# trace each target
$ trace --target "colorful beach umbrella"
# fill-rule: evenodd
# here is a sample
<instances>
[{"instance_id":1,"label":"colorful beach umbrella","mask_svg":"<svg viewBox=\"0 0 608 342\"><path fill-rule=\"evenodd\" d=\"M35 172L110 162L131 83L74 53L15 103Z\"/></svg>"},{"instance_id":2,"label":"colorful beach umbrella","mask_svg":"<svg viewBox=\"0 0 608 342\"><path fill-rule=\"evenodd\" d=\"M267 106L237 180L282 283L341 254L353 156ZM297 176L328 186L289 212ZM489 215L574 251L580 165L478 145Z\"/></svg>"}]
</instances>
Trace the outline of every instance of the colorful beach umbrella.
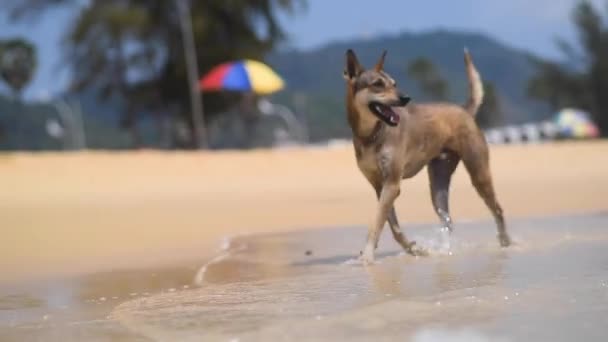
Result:
<instances>
[{"instance_id":1,"label":"colorful beach umbrella","mask_svg":"<svg viewBox=\"0 0 608 342\"><path fill-rule=\"evenodd\" d=\"M204 91L214 91L227 90L234 91L253 92L262 95L267 95L278 91L284 88L284 81L271 68L264 64L253 60L240 60L240 61L225 63L214 68L200 80L200 88Z\"/></svg>"},{"instance_id":2,"label":"colorful beach umbrella","mask_svg":"<svg viewBox=\"0 0 608 342\"><path fill-rule=\"evenodd\" d=\"M570 108L565 108L557 112L555 116L555 120L558 125L562 127L567 127L572 126L579 123L583 123L591 122L590 115L586 112L581 110Z\"/></svg>"},{"instance_id":3,"label":"colorful beach umbrella","mask_svg":"<svg viewBox=\"0 0 608 342\"><path fill-rule=\"evenodd\" d=\"M582 123L575 125L573 128L573 136L579 138L595 138L599 137L600 133L599 130L596 125L588 123Z\"/></svg>"},{"instance_id":4,"label":"colorful beach umbrella","mask_svg":"<svg viewBox=\"0 0 608 342\"><path fill-rule=\"evenodd\" d=\"M599 136L599 130L591 118L590 114L581 110L569 108L565 108L556 114L555 121L559 129L560 133L564 136L572 138L595 138Z\"/></svg>"}]
</instances>

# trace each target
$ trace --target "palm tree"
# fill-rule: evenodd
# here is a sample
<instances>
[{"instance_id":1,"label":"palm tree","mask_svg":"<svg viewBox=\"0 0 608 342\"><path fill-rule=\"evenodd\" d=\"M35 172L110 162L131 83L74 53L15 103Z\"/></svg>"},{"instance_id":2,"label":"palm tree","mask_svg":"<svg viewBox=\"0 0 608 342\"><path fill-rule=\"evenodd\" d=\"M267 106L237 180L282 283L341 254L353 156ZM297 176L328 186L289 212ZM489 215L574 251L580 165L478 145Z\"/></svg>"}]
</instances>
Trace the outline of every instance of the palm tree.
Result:
<instances>
[{"instance_id":1,"label":"palm tree","mask_svg":"<svg viewBox=\"0 0 608 342\"><path fill-rule=\"evenodd\" d=\"M12 40L0 41L0 77L13 92L15 99L20 99L24 88L28 85L36 71L37 63L37 56L35 46L29 42L22 39L10 39Z\"/></svg>"}]
</instances>

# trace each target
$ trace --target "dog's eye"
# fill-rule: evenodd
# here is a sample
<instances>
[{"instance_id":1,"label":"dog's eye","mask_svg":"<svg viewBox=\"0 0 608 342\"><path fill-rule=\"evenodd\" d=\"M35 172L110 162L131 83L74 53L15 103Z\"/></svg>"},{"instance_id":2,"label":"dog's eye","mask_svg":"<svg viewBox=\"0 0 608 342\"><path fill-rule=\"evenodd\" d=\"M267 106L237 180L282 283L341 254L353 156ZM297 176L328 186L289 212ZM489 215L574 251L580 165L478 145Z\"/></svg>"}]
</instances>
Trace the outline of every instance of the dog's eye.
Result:
<instances>
[{"instance_id":1,"label":"dog's eye","mask_svg":"<svg viewBox=\"0 0 608 342\"><path fill-rule=\"evenodd\" d=\"M379 80L374 81L372 85L376 87L384 87L384 83L383 81L379 79Z\"/></svg>"}]
</instances>

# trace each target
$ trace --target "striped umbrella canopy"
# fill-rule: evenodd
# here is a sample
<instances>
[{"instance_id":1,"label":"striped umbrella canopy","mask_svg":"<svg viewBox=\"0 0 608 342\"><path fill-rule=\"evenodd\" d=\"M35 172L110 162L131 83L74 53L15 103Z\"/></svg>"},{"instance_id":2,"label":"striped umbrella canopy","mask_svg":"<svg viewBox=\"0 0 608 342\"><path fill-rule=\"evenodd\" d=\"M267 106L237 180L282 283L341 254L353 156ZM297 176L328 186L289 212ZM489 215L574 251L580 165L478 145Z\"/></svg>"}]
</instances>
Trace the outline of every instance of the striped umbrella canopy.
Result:
<instances>
[{"instance_id":1,"label":"striped umbrella canopy","mask_svg":"<svg viewBox=\"0 0 608 342\"><path fill-rule=\"evenodd\" d=\"M285 84L281 77L277 74L268 66L260 62L252 60L240 60L221 64L215 67L211 70L200 80L199 84L202 91L219 91L224 90L248 92L253 92L257 94L264 95L271 94L283 89Z\"/></svg>"}]
</instances>

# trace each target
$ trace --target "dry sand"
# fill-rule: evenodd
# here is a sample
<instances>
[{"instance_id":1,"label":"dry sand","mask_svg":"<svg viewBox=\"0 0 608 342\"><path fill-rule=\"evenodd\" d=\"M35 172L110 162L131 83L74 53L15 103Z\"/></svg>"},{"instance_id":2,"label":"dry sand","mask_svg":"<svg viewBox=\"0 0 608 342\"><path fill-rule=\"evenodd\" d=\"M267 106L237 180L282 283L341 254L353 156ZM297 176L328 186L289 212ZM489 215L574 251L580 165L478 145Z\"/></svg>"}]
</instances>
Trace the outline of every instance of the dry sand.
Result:
<instances>
[{"instance_id":1,"label":"dry sand","mask_svg":"<svg viewBox=\"0 0 608 342\"><path fill-rule=\"evenodd\" d=\"M215 253L218 242L226 235L273 232L308 228L368 224L373 216L375 197L356 167L352 148L347 146L333 149L299 149L243 152L167 153L146 151L122 153L91 152L70 154L8 154L0 156L0 210L0 282L55 274L160 264L195 258L204 259ZM508 218L606 211L608 207L608 142L492 147L492 166L497 192ZM436 219L430 204L425 171L415 178L404 183L397 207L402 224L407 228L408 222L432 222ZM453 180L451 204L455 221L490 218L489 214L470 185L462 166Z\"/></svg>"}]
</instances>

